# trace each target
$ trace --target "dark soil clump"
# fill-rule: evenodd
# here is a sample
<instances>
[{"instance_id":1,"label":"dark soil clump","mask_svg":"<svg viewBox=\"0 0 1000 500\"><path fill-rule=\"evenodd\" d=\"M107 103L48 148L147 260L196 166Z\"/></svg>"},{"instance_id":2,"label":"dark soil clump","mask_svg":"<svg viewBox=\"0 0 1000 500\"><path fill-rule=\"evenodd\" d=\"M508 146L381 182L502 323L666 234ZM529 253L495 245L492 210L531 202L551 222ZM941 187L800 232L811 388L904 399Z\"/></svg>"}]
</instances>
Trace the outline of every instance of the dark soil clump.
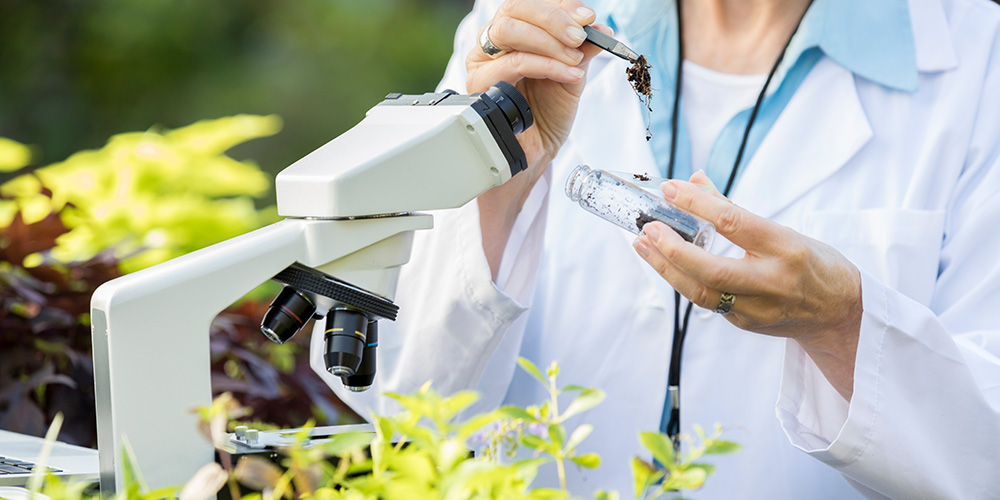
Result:
<instances>
[{"instance_id":1,"label":"dark soil clump","mask_svg":"<svg viewBox=\"0 0 1000 500\"><path fill-rule=\"evenodd\" d=\"M651 222L658 220L649 215L644 213L640 213L640 215L636 219L636 225L637 229L641 232L645 224Z\"/></svg>"},{"instance_id":2,"label":"dark soil clump","mask_svg":"<svg viewBox=\"0 0 1000 500\"><path fill-rule=\"evenodd\" d=\"M649 70L652 67L644 56L640 55L636 62L626 70L627 78L640 100L647 107L647 118L646 141L651 140L650 123L650 118L651 108L650 104L652 96L651 78Z\"/></svg>"},{"instance_id":3,"label":"dark soil clump","mask_svg":"<svg viewBox=\"0 0 1000 500\"><path fill-rule=\"evenodd\" d=\"M633 174L633 176L635 180L644 181L648 181L651 179L649 175L644 173L645 174Z\"/></svg>"}]
</instances>

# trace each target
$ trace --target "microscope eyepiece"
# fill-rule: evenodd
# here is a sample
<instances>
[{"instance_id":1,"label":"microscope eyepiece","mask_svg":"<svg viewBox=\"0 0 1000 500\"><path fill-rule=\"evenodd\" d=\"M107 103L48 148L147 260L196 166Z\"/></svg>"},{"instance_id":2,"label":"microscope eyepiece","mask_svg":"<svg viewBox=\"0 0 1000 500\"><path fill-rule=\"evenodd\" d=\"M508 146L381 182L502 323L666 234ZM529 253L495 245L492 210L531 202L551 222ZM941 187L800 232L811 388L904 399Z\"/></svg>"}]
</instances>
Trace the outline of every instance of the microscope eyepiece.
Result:
<instances>
[{"instance_id":1,"label":"microscope eyepiece","mask_svg":"<svg viewBox=\"0 0 1000 500\"><path fill-rule=\"evenodd\" d=\"M493 101L500 109L506 118L514 134L518 134L530 127L533 123L533 114L527 100L514 85L502 80L497 82L486 91L484 95Z\"/></svg>"},{"instance_id":2,"label":"microscope eyepiece","mask_svg":"<svg viewBox=\"0 0 1000 500\"><path fill-rule=\"evenodd\" d=\"M293 288L286 285L275 298L270 305L261 322L261 330L264 335L274 342L280 344L287 342L300 330L316 311L316 307L309 298Z\"/></svg>"},{"instance_id":3,"label":"microscope eyepiece","mask_svg":"<svg viewBox=\"0 0 1000 500\"><path fill-rule=\"evenodd\" d=\"M326 351L324 359L328 372L336 376L347 377L355 375L361 363L364 350L368 342L367 333L369 321L365 314L359 311L347 309L332 310L327 316L324 339Z\"/></svg>"}]
</instances>

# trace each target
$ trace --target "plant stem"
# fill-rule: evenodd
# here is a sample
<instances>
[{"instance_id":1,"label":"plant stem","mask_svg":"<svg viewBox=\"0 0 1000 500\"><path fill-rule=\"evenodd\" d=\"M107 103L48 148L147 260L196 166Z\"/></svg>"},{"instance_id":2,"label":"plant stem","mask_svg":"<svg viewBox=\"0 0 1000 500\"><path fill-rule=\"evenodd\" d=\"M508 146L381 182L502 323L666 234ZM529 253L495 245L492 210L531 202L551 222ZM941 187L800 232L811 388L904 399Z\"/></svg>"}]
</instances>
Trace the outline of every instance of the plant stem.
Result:
<instances>
[{"instance_id":1,"label":"plant stem","mask_svg":"<svg viewBox=\"0 0 1000 500\"><path fill-rule=\"evenodd\" d=\"M558 397L559 391L556 385L555 377L550 375L549 378L549 387L551 410L550 408L551 422L548 423L557 425L562 419L558 409ZM560 450L554 456L557 468L558 478L559 476L561 490L568 493L566 482L564 459L563 452L560 444Z\"/></svg>"},{"instance_id":2,"label":"plant stem","mask_svg":"<svg viewBox=\"0 0 1000 500\"><path fill-rule=\"evenodd\" d=\"M556 461L557 470L560 482L560 486L563 491L567 492L564 461L561 453L560 453Z\"/></svg>"}]
</instances>

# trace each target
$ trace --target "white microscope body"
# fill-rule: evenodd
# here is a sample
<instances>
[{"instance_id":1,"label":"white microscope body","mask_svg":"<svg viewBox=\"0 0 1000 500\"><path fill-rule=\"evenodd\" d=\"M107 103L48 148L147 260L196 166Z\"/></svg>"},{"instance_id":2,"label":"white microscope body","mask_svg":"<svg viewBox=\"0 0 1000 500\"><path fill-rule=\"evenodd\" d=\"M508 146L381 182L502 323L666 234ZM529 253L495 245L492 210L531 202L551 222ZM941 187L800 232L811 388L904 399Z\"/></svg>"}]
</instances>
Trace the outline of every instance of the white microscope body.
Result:
<instances>
[{"instance_id":1,"label":"white microscope body","mask_svg":"<svg viewBox=\"0 0 1000 500\"><path fill-rule=\"evenodd\" d=\"M461 95L449 92L419 95L392 94L372 109L358 125L282 171L276 179L278 211L286 220L106 283L92 296L91 309L102 495L111 495L123 486L122 449L126 441L151 488L180 485L214 457L214 446L197 431L198 419L193 409L211 406L209 327L216 315L262 282L294 272L320 284L320 288L300 290L303 299L315 306L315 318L343 310L371 321L395 317L394 295L400 267L409 260L414 230L432 228L432 216L413 212L458 207L527 167L515 135L532 124L528 103L513 86L500 81L485 94ZM327 285L346 296L326 293Z\"/></svg>"}]
</instances>

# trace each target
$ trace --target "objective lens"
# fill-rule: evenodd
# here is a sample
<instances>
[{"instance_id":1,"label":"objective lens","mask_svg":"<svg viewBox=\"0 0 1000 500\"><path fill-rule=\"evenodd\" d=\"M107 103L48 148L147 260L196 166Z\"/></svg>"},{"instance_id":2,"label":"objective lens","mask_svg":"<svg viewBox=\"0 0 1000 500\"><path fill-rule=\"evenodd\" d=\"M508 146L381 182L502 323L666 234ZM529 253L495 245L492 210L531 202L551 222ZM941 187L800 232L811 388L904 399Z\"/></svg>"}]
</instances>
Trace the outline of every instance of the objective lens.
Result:
<instances>
[{"instance_id":1,"label":"objective lens","mask_svg":"<svg viewBox=\"0 0 1000 500\"><path fill-rule=\"evenodd\" d=\"M377 321L369 321L367 329L367 337L361 361L354 375L342 377L343 384L349 390L355 392L362 392L367 390L372 386L376 372L376 350L378 343L378 336Z\"/></svg>"},{"instance_id":2,"label":"objective lens","mask_svg":"<svg viewBox=\"0 0 1000 500\"><path fill-rule=\"evenodd\" d=\"M498 106L505 116L515 135L530 127L533 123L533 114L527 100L516 87L503 80L497 82L485 92L485 96L488 97Z\"/></svg>"},{"instance_id":3,"label":"objective lens","mask_svg":"<svg viewBox=\"0 0 1000 500\"><path fill-rule=\"evenodd\" d=\"M353 310L342 309L332 311L328 314L324 339L326 350L324 359L328 372L336 376L345 377L355 375L361 362L364 348L367 342L367 335L368 319L363 313Z\"/></svg>"},{"instance_id":4,"label":"objective lens","mask_svg":"<svg viewBox=\"0 0 1000 500\"><path fill-rule=\"evenodd\" d=\"M315 312L316 308L308 298L293 288L287 286L275 297L261 321L261 331L272 341L279 344L283 344L292 338L305 324Z\"/></svg>"}]
</instances>

